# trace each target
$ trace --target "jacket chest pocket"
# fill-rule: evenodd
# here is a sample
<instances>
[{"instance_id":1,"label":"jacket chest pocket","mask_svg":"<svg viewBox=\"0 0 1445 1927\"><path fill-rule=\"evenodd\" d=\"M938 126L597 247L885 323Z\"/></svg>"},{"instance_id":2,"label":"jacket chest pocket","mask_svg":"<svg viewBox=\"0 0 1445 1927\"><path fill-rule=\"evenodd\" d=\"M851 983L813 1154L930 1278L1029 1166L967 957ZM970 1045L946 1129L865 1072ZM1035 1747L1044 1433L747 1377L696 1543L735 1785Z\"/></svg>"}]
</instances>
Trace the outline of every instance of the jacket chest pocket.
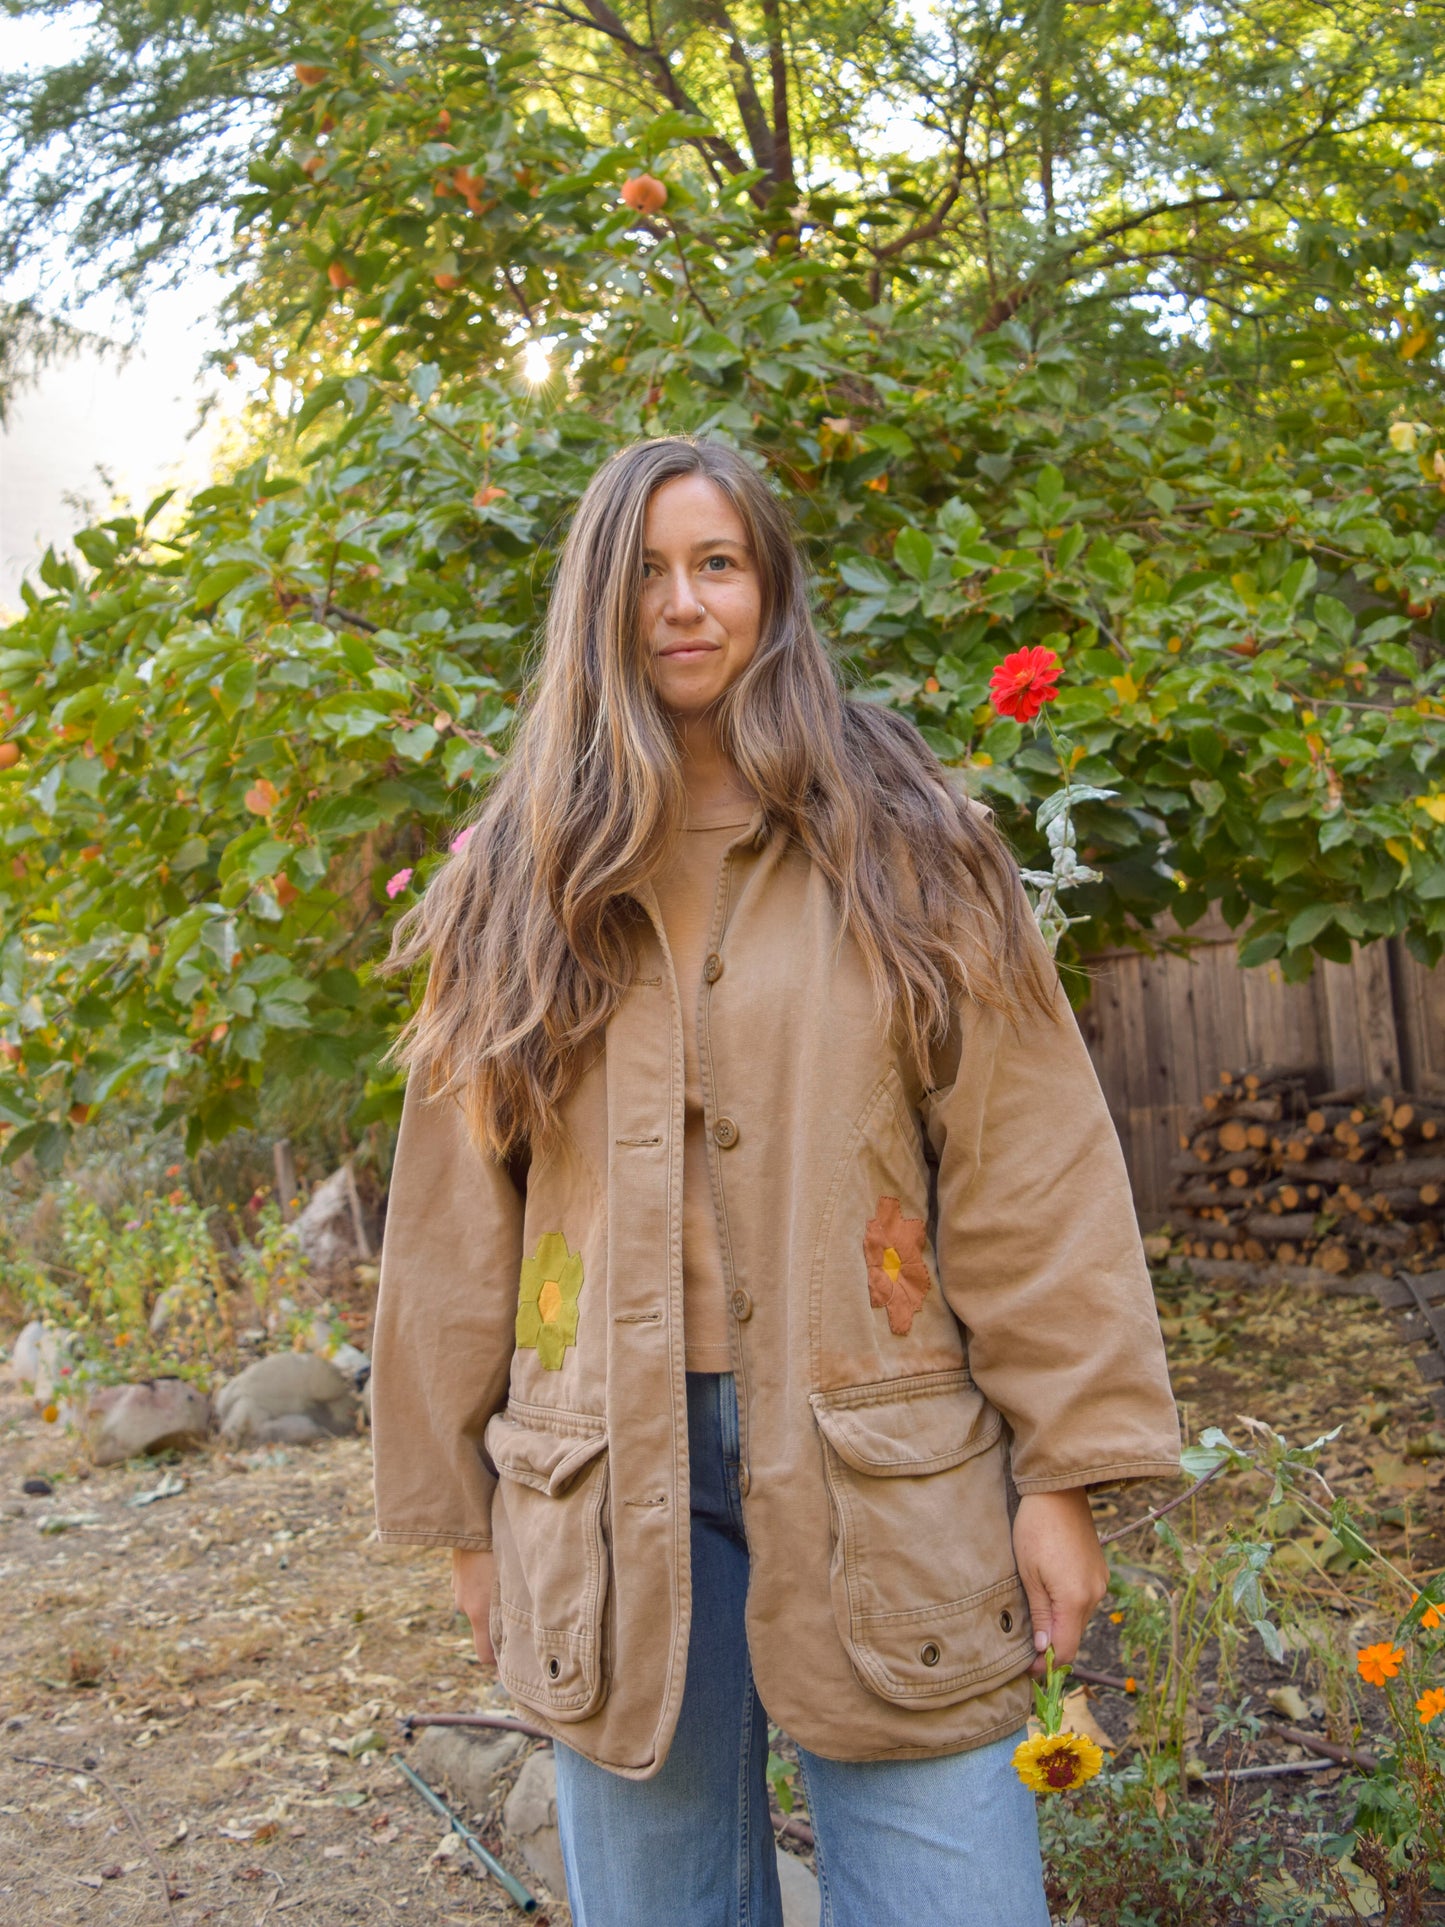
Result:
<instances>
[{"instance_id":1,"label":"jacket chest pocket","mask_svg":"<svg viewBox=\"0 0 1445 1927\"><path fill-rule=\"evenodd\" d=\"M1001 1419L962 1370L811 1396L822 1443L835 1533L830 1581L835 1618L856 1675L872 1692L900 1706L937 1706L962 1701L1022 1672L1033 1658L1031 1621L1013 1557Z\"/></svg>"},{"instance_id":2,"label":"jacket chest pocket","mask_svg":"<svg viewBox=\"0 0 1445 1927\"><path fill-rule=\"evenodd\" d=\"M484 1443L500 1478L492 1510L496 1582L490 1623L500 1680L515 1698L561 1721L582 1719L596 1710L607 1693L602 1635L610 1575L604 1520L609 1479L605 1422L578 1414L558 1415L566 1430L554 1429L539 1408L510 1406L490 1419Z\"/></svg>"}]
</instances>

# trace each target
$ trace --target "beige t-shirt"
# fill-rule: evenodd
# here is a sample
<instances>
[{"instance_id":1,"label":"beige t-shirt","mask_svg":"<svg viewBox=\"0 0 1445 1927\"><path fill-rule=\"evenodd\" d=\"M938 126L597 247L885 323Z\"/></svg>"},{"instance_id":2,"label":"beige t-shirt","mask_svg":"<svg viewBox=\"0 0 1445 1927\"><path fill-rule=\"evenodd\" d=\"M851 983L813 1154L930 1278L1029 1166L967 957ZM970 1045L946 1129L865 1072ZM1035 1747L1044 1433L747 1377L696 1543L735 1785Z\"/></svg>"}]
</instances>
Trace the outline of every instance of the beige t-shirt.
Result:
<instances>
[{"instance_id":1,"label":"beige t-shirt","mask_svg":"<svg viewBox=\"0 0 1445 1927\"><path fill-rule=\"evenodd\" d=\"M733 1369L721 1248L709 1172L697 1032L697 1020L707 942L712 923L723 853L749 822L738 806L723 806L727 821L692 818L678 836L676 850L665 870L653 879L657 900L672 957L681 1004L684 1048L683 1263L685 1364L689 1372L727 1372Z\"/></svg>"}]
</instances>

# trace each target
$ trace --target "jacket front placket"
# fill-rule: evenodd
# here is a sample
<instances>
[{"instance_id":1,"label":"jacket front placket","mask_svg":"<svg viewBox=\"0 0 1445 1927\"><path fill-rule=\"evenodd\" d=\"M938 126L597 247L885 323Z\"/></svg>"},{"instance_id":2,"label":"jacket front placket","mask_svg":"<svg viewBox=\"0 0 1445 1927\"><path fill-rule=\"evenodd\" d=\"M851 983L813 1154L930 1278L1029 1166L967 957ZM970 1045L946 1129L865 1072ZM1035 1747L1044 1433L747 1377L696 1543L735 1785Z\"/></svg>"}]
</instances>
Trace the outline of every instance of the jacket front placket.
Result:
<instances>
[{"instance_id":1,"label":"jacket front placket","mask_svg":"<svg viewBox=\"0 0 1445 1927\"><path fill-rule=\"evenodd\" d=\"M612 1682L605 1723L636 1731L642 1722L655 1727L657 1752L665 1752L680 1709L691 1619L689 1470L682 1292L683 1054L680 1001L654 894L646 885L637 894L650 922L639 930L637 974L607 1027L607 1400L613 1537L615 1541Z\"/></svg>"},{"instance_id":2,"label":"jacket front placket","mask_svg":"<svg viewBox=\"0 0 1445 1927\"><path fill-rule=\"evenodd\" d=\"M740 1126L729 1110L727 1094L717 1090L712 1045L712 991L725 969L745 967L743 958L725 953L727 931L735 895L735 871L756 847L762 819L758 811L745 831L725 848L721 862L700 985L696 1029L711 1199L716 1221L723 1285L728 1309L730 1346L738 1417L738 1487L744 1501L749 1487L749 1452L750 1406L748 1378L742 1343L742 1327L751 1312L751 1299L736 1277L728 1220L723 1163L736 1142Z\"/></svg>"}]
</instances>

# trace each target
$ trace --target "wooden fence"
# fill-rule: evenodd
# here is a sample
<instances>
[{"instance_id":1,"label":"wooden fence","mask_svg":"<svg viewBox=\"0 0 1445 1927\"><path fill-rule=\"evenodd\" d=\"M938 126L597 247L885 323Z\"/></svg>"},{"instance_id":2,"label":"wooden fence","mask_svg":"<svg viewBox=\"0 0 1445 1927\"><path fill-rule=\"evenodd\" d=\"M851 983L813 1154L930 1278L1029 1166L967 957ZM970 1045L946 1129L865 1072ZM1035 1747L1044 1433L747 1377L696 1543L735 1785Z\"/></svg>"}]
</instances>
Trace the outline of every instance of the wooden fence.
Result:
<instances>
[{"instance_id":1,"label":"wooden fence","mask_svg":"<svg viewBox=\"0 0 1445 1927\"><path fill-rule=\"evenodd\" d=\"M1445 965L1428 972L1396 941L1369 946L1348 965L1318 963L1308 983L1287 984L1273 964L1244 970L1238 962L1233 935L1221 921L1195 927L1201 944L1189 959L1121 951L1093 960L1092 991L1079 1017L1124 1147L1142 1223L1156 1224L1166 1216L1169 1168L1183 1123L1224 1070L1263 1065L1307 1071L1316 1090L1362 1086L1368 1091L1445 1092Z\"/></svg>"}]
</instances>

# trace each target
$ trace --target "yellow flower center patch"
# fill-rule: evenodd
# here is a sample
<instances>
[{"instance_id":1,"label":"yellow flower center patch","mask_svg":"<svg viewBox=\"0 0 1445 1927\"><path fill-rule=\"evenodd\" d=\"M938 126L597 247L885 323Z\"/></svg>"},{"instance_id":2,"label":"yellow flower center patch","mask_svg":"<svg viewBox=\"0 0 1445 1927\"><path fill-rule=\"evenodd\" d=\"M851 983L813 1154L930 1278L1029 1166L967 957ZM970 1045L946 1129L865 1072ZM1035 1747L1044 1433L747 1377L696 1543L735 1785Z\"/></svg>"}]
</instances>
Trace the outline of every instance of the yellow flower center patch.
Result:
<instances>
[{"instance_id":1,"label":"yellow flower center patch","mask_svg":"<svg viewBox=\"0 0 1445 1927\"><path fill-rule=\"evenodd\" d=\"M560 1284L556 1280L548 1279L543 1282L538 1297L538 1310L543 1323L550 1325L555 1324L563 1304L563 1296Z\"/></svg>"},{"instance_id":2,"label":"yellow flower center patch","mask_svg":"<svg viewBox=\"0 0 1445 1927\"><path fill-rule=\"evenodd\" d=\"M900 1255L894 1247L890 1245L884 1249L882 1256L883 1268L890 1280L896 1283L902 1269L902 1260Z\"/></svg>"}]
</instances>

